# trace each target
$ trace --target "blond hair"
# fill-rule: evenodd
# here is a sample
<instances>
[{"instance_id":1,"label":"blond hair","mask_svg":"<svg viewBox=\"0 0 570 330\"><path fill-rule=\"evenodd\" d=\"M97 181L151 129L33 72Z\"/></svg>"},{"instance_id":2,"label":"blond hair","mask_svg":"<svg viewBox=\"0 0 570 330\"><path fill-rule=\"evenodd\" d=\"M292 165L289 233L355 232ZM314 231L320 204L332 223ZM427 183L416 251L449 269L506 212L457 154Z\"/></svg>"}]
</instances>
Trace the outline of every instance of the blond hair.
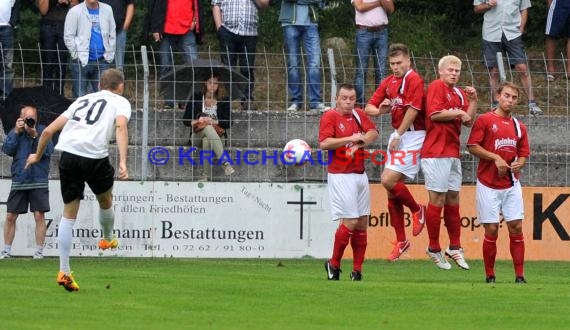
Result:
<instances>
[{"instance_id":1,"label":"blond hair","mask_svg":"<svg viewBox=\"0 0 570 330\"><path fill-rule=\"evenodd\" d=\"M440 70L450 65L458 65L460 69L461 68L462 62L457 56L452 55L448 55L443 57L439 60L438 66L438 70L439 68Z\"/></svg>"}]
</instances>

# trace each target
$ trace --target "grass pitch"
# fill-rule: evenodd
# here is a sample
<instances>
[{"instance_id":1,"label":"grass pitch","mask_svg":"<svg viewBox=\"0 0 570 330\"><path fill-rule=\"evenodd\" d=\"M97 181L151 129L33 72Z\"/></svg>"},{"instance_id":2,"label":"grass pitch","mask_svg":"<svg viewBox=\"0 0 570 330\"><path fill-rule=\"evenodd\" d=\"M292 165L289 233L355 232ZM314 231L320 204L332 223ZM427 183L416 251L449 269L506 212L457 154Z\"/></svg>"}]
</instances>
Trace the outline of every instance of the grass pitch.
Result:
<instances>
[{"instance_id":1,"label":"grass pitch","mask_svg":"<svg viewBox=\"0 0 570 330\"><path fill-rule=\"evenodd\" d=\"M549 329L567 328L570 323L570 264L565 262L526 262L527 285L515 284L511 262L502 261L497 264L497 284L485 284L482 261L470 261L471 270L465 271L455 267L450 271L439 270L428 260L389 262L368 259L365 263L362 282L349 281L351 261L346 259L340 282L326 281L323 260L306 259L262 260L158 259L119 258L72 258L72 266L81 291L69 293L55 283L58 266L57 257L34 261L30 258L15 258L0 261L0 329L259 329Z\"/></svg>"}]
</instances>

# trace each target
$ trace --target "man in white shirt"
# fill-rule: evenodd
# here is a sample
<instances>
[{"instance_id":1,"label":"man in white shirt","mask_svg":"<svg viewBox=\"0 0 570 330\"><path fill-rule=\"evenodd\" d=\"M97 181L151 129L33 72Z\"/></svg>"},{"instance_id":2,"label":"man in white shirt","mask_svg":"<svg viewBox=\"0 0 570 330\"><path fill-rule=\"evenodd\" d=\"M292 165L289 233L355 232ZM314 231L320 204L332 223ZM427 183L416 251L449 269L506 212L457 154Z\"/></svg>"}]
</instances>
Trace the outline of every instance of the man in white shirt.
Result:
<instances>
[{"instance_id":1,"label":"man in white shirt","mask_svg":"<svg viewBox=\"0 0 570 330\"><path fill-rule=\"evenodd\" d=\"M72 90L75 99L88 93L90 84L93 91L97 91L100 74L109 67L115 56L116 42L116 28L112 8L108 5L97 0L85 0L85 1L71 8L68 12L66 16L64 28L64 42L70 53L71 59L71 72L73 80Z\"/></svg>"},{"instance_id":2,"label":"man in white shirt","mask_svg":"<svg viewBox=\"0 0 570 330\"><path fill-rule=\"evenodd\" d=\"M352 4L355 9L355 22L356 32L355 36L356 60L355 86L357 93L357 105L363 108L366 104L365 96L366 76L368 69L369 54L372 58L375 66L375 83L374 88L377 88L386 75L386 62L388 51L388 15L393 13L395 9L393 0L352 0Z\"/></svg>"},{"instance_id":3,"label":"man in white shirt","mask_svg":"<svg viewBox=\"0 0 570 330\"><path fill-rule=\"evenodd\" d=\"M46 128L40 137L36 153L29 156L26 167L39 161L54 133L61 131L56 150L62 151L59 167L61 190L64 203L63 215L58 228L58 239L60 254L60 270L57 277L57 283L69 291L78 291L79 287L72 276L69 263L69 256L71 251L73 226L76 219L86 182L96 196L100 206L99 221L102 227L102 238L98 245L100 249L116 248L119 242L112 235L114 223L114 214L112 206L112 190L115 172L109 161L108 145L115 127L116 138L119 154L119 171L118 178L124 180L128 178L127 163L128 134L127 125L131 115L131 106L127 99L121 96L124 90L124 77L121 71L114 69L108 69L101 74L100 83L100 91L78 98L68 109Z\"/></svg>"},{"instance_id":4,"label":"man in white shirt","mask_svg":"<svg viewBox=\"0 0 570 330\"><path fill-rule=\"evenodd\" d=\"M535 98L522 37L524 31L528 20L528 10L531 6L530 0L474 0L473 3L475 13L484 15L482 30L483 44L483 54L486 66L489 70L490 74L490 84L492 96L492 107L495 108L498 106L496 91L499 83L499 75L497 53L504 52L509 59L509 63L514 70L519 72L521 81L528 98L528 104L529 114L534 115L541 115L543 112L537 104Z\"/></svg>"}]
</instances>

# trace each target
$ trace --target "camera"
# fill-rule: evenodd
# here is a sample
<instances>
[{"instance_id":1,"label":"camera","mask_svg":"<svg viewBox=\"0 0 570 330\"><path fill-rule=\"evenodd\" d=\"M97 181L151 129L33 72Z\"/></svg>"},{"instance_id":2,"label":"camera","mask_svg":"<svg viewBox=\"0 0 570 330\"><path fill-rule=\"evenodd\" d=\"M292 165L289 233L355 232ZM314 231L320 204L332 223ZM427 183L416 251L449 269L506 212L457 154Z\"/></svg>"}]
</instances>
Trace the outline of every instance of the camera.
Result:
<instances>
[{"instance_id":1,"label":"camera","mask_svg":"<svg viewBox=\"0 0 570 330\"><path fill-rule=\"evenodd\" d=\"M36 121L34 118L26 118L24 121L27 126L31 128L35 127Z\"/></svg>"}]
</instances>

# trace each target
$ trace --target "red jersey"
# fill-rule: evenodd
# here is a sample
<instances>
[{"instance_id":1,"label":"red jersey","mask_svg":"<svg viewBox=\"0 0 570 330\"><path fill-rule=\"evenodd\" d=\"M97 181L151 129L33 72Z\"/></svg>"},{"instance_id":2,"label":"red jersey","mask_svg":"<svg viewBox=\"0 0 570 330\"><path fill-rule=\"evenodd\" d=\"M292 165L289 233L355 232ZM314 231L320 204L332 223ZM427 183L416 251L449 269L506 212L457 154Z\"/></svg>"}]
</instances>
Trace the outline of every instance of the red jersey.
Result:
<instances>
[{"instance_id":1,"label":"red jersey","mask_svg":"<svg viewBox=\"0 0 570 330\"><path fill-rule=\"evenodd\" d=\"M185 35L190 29L192 25L194 16L194 0L169 0L167 3L166 19L165 20L164 33L176 35Z\"/></svg>"},{"instance_id":2,"label":"red jersey","mask_svg":"<svg viewBox=\"0 0 570 330\"><path fill-rule=\"evenodd\" d=\"M391 105L392 127L396 129L400 127L408 107L416 109L419 113L410 127L410 130L425 130L425 115L423 107L424 87L423 79L414 70L409 69L403 77L398 77L391 75L383 80L372 96L368 103L378 107L383 100L387 98L391 101Z\"/></svg>"},{"instance_id":3,"label":"red jersey","mask_svg":"<svg viewBox=\"0 0 570 330\"><path fill-rule=\"evenodd\" d=\"M355 109L358 118L352 113L345 115L340 114L335 109L331 109L323 114L320 121L319 134L319 143L328 138L338 138L347 137L357 133L364 133L372 130L376 130L376 126L370 119L362 109ZM328 166L328 173L364 173L365 167L363 157L356 157L351 160L347 159L345 155L345 148L351 148L352 142L343 147L332 151L332 158ZM359 125L357 119L361 120Z\"/></svg>"},{"instance_id":4,"label":"red jersey","mask_svg":"<svg viewBox=\"0 0 570 330\"><path fill-rule=\"evenodd\" d=\"M421 153L421 158L445 158L449 157L460 158L460 137L462 123L459 117L451 121L441 122L432 121L431 116L437 113L451 109L460 109L466 112L469 106L469 102L466 94L462 89L455 87L450 87L441 80L433 80L428 87L426 95L425 107L426 113L426 134Z\"/></svg>"},{"instance_id":5,"label":"red jersey","mask_svg":"<svg viewBox=\"0 0 570 330\"><path fill-rule=\"evenodd\" d=\"M467 145L478 145L486 150L497 154L510 165L515 160L519 157L528 157L530 153L529 143L526 126L513 117L502 117L492 111L479 116L475 121L468 140ZM514 182L518 181L519 173L514 174L509 171L509 175L503 176L498 176L498 170L493 160L488 160L480 159L477 170L477 177L482 184L491 188L498 189L504 189L512 187Z\"/></svg>"}]
</instances>

